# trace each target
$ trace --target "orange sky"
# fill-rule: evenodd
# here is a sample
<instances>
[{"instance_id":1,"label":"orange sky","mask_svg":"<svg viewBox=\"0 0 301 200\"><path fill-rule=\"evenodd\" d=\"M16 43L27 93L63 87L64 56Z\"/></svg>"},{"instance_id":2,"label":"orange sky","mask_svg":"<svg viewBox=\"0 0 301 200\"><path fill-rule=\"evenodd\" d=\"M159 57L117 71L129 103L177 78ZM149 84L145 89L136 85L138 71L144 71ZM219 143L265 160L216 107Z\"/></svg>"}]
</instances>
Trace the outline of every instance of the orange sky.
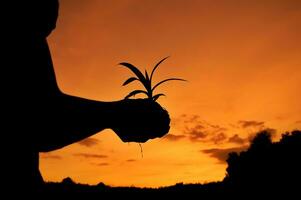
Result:
<instances>
[{"instance_id":1,"label":"orange sky","mask_svg":"<svg viewBox=\"0 0 301 200\"><path fill-rule=\"evenodd\" d=\"M167 97L159 98L159 103L169 111L172 119L170 134L165 138L153 140L143 144L143 159L138 144L132 143L123 143L111 130L106 130L88 139L57 151L41 155L41 169L45 180L58 181L68 176L78 182L94 184L101 182L116 186L157 186L170 185L179 182L191 183L221 180L225 174L225 156L227 152L244 148L248 143L248 138L258 130L266 128L276 129L278 134L285 131L301 128L301 96L300 92L301 84L301 2L297 0L270 1L266 0L243 1L159 0L61 0L60 15L57 28L49 38L57 78L61 89L68 94L104 101L121 100L129 91L140 86L136 84L125 88L121 87L122 82L131 75L127 69L117 66L119 62L127 61L138 66L142 69L150 69L157 61L166 56L172 56L157 70L156 80L171 77L181 77L187 79L188 83L173 82L162 87L158 91L166 93Z\"/></svg>"}]
</instances>

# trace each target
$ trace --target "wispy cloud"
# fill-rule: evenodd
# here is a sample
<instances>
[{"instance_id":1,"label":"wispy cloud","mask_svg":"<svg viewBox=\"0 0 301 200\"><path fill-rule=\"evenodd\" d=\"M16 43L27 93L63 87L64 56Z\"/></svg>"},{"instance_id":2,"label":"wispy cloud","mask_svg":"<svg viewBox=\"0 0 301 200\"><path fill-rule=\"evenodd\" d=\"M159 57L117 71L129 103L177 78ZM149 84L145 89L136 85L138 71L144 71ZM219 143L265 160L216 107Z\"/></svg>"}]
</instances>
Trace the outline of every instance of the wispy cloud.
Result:
<instances>
[{"instance_id":1,"label":"wispy cloud","mask_svg":"<svg viewBox=\"0 0 301 200\"><path fill-rule=\"evenodd\" d=\"M136 162L138 160L133 159L130 159L126 160L126 162Z\"/></svg>"},{"instance_id":2,"label":"wispy cloud","mask_svg":"<svg viewBox=\"0 0 301 200\"><path fill-rule=\"evenodd\" d=\"M79 141L78 144L83 146L90 147L97 145L100 141L98 139L94 138L86 138L86 139Z\"/></svg>"},{"instance_id":3,"label":"wispy cloud","mask_svg":"<svg viewBox=\"0 0 301 200\"><path fill-rule=\"evenodd\" d=\"M239 144L243 144L249 141L250 140L246 138L242 138L237 134L234 135L228 139L228 142L231 143Z\"/></svg>"},{"instance_id":4,"label":"wispy cloud","mask_svg":"<svg viewBox=\"0 0 301 200\"><path fill-rule=\"evenodd\" d=\"M110 164L108 163L105 162L96 164L98 166L108 166Z\"/></svg>"},{"instance_id":5,"label":"wispy cloud","mask_svg":"<svg viewBox=\"0 0 301 200\"><path fill-rule=\"evenodd\" d=\"M190 128L187 127L185 131L185 134L187 134L190 140L194 142L198 142L203 140L207 138L208 134L205 130L201 130L198 125L197 126Z\"/></svg>"},{"instance_id":6,"label":"wispy cloud","mask_svg":"<svg viewBox=\"0 0 301 200\"><path fill-rule=\"evenodd\" d=\"M109 166L109 163L108 162L104 162L98 163L93 162L89 164L91 164L91 165L103 167L105 166Z\"/></svg>"},{"instance_id":7,"label":"wispy cloud","mask_svg":"<svg viewBox=\"0 0 301 200\"><path fill-rule=\"evenodd\" d=\"M101 159L106 158L108 157L108 156L100 154L96 154L84 153L75 153L77 154L72 154L77 157L92 158L100 158L98 159L103 158Z\"/></svg>"},{"instance_id":8,"label":"wispy cloud","mask_svg":"<svg viewBox=\"0 0 301 200\"><path fill-rule=\"evenodd\" d=\"M225 133L221 132L220 133L214 134L210 139L213 143L218 144L219 144L227 140L227 135Z\"/></svg>"},{"instance_id":9,"label":"wispy cloud","mask_svg":"<svg viewBox=\"0 0 301 200\"><path fill-rule=\"evenodd\" d=\"M251 120L251 121L244 120L240 120L239 122L238 120L238 124L243 128L247 128L252 127L261 128L262 126L262 129L265 125L265 122L259 121L255 121Z\"/></svg>"},{"instance_id":10,"label":"wispy cloud","mask_svg":"<svg viewBox=\"0 0 301 200\"><path fill-rule=\"evenodd\" d=\"M186 137L185 135L180 135L170 134L166 134L168 135L164 136L164 139L166 139L170 141L177 141L182 139Z\"/></svg>"},{"instance_id":11,"label":"wispy cloud","mask_svg":"<svg viewBox=\"0 0 301 200\"><path fill-rule=\"evenodd\" d=\"M301 120L299 120L294 123L298 124L301 124Z\"/></svg>"},{"instance_id":12,"label":"wispy cloud","mask_svg":"<svg viewBox=\"0 0 301 200\"><path fill-rule=\"evenodd\" d=\"M219 162L224 164L228 157L229 153L234 152L240 152L245 150L249 147L247 146L240 146L242 147L229 148L223 149L219 148L215 148L209 149L201 150L202 153L209 154L209 156L215 158L219 160Z\"/></svg>"},{"instance_id":13,"label":"wispy cloud","mask_svg":"<svg viewBox=\"0 0 301 200\"><path fill-rule=\"evenodd\" d=\"M182 134L176 135L171 134L166 136L166 139L169 139L171 141L177 141L183 139L188 139L192 142L210 143L218 145L223 144L236 144L243 145L248 144L251 139L260 131L270 129L268 130L273 130L266 126L264 121L248 120L240 120L233 123L222 124L216 124L202 119L200 115L194 115L184 114L179 117L174 119L176 127ZM242 134L245 136L242 137L238 134Z\"/></svg>"},{"instance_id":14,"label":"wispy cloud","mask_svg":"<svg viewBox=\"0 0 301 200\"><path fill-rule=\"evenodd\" d=\"M216 143L214 144L220 143L226 140L227 138L227 134L225 133L228 129L228 128L220 126L220 125L210 123L204 120L201 120L200 116L196 115L188 116L190 115L182 115L184 125L183 132L192 142L204 142L209 143L207 142Z\"/></svg>"}]
</instances>

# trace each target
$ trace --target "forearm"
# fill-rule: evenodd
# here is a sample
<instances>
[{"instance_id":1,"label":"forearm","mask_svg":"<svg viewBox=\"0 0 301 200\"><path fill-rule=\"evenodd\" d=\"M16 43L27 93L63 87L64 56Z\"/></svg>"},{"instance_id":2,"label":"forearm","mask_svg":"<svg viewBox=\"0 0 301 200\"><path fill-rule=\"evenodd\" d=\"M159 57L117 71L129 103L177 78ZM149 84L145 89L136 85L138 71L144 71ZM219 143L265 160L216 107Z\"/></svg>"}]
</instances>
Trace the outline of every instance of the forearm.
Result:
<instances>
[{"instance_id":1,"label":"forearm","mask_svg":"<svg viewBox=\"0 0 301 200\"><path fill-rule=\"evenodd\" d=\"M85 99L66 95L62 96L64 97L59 98L55 104L57 108L54 109L54 114L50 123L46 129L44 133L41 133L40 147L39 151L50 151L61 148L67 145L74 143L91 136L105 129L112 128L112 126L118 122L114 120L118 109L119 102L103 102Z\"/></svg>"}]
</instances>

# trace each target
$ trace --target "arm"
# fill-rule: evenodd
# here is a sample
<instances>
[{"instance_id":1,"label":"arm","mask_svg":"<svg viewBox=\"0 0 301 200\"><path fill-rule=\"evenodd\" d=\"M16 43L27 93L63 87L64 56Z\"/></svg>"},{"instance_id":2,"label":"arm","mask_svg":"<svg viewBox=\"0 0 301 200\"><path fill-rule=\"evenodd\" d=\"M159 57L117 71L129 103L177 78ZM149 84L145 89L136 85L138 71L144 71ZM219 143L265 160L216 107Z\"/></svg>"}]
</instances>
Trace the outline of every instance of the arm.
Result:
<instances>
[{"instance_id":1,"label":"arm","mask_svg":"<svg viewBox=\"0 0 301 200\"><path fill-rule=\"evenodd\" d=\"M120 137L123 142L145 142L150 139L164 136L169 130L169 124L170 120L168 114L159 104L147 99L124 100L113 102L102 102L75 97L67 95L63 95L55 104L56 108L51 110L53 119L46 127L40 136L39 147L39 151L50 151L58 149L70 144L74 143L91 136L105 129L111 129Z\"/></svg>"}]
</instances>

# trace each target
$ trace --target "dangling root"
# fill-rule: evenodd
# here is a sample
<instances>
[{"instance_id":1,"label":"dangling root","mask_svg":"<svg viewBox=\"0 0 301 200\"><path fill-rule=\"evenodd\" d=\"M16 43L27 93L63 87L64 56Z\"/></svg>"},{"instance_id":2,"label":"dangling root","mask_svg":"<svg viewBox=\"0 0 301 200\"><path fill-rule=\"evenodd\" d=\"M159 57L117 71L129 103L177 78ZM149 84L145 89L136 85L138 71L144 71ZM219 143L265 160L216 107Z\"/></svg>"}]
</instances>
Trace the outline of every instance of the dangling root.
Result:
<instances>
[{"instance_id":1,"label":"dangling root","mask_svg":"<svg viewBox=\"0 0 301 200\"><path fill-rule=\"evenodd\" d=\"M139 143L140 148L141 152L141 155L143 159L143 149L141 143Z\"/></svg>"}]
</instances>

